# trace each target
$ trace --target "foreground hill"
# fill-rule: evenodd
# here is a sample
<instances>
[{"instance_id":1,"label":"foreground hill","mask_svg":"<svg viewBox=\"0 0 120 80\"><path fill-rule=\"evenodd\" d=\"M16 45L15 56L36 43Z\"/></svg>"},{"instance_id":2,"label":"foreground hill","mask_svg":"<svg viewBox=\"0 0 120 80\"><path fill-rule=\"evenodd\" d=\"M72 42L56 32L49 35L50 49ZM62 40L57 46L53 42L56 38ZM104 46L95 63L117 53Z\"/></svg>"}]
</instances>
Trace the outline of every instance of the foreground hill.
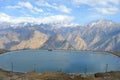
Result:
<instances>
[{"instance_id":1,"label":"foreground hill","mask_svg":"<svg viewBox=\"0 0 120 80\"><path fill-rule=\"evenodd\" d=\"M98 20L100 21L93 22L89 24L83 25L67 25L67 26L59 24L42 24L24 23L11 23L3 22L5 23L0 23L0 49L12 50L25 49L63 49L68 50L66 49L79 50L90 50L109 51L120 51L119 46L120 48L120 23L116 23L111 21L103 20Z\"/></svg>"},{"instance_id":2,"label":"foreground hill","mask_svg":"<svg viewBox=\"0 0 120 80\"><path fill-rule=\"evenodd\" d=\"M70 74L72 75L61 72L49 72L39 73L35 72L21 73L12 72L1 70L0 71L0 80L119 80L120 78L120 72L119 71L117 72L111 72L103 73L89 74L91 75L72 74Z\"/></svg>"}]
</instances>

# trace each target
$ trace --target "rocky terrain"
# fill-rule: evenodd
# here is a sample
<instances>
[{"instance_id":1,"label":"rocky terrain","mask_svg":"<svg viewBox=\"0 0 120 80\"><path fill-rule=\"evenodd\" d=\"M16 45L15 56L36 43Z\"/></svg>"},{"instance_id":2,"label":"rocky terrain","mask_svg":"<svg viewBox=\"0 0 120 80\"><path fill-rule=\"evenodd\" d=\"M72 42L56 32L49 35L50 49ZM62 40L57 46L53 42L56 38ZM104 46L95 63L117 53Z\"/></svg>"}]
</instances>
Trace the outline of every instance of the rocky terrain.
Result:
<instances>
[{"instance_id":1,"label":"rocky terrain","mask_svg":"<svg viewBox=\"0 0 120 80\"><path fill-rule=\"evenodd\" d=\"M7 50L1 49L0 50L0 54L7 52Z\"/></svg>"},{"instance_id":2,"label":"rocky terrain","mask_svg":"<svg viewBox=\"0 0 120 80\"><path fill-rule=\"evenodd\" d=\"M120 52L110 52L113 54L119 57L120 57Z\"/></svg>"},{"instance_id":3,"label":"rocky terrain","mask_svg":"<svg viewBox=\"0 0 120 80\"><path fill-rule=\"evenodd\" d=\"M1 22L0 25L0 49L12 50L29 49L58 49L69 50L67 49L76 50L88 50L107 51L120 51L119 46L120 48L120 23L118 23L106 20L99 20L99 21L88 23L90 24L82 25L69 25L69 23L66 27L66 25L58 24L44 24L26 23L15 23Z\"/></svg>"},{"instance_id":4,"label":"rocky terrain","mask_svg":"<svg viewBox=\"0 0 120 80\"><path fill-rule=\"evenodd\" d=\"M119 70L118 72L112 72L102 73L90 74L88 75L76 73L77 74L68 74L61 72L48 72L40 73L34 72L22 73L12 72L8 71L0 70L0 80L120 80L120 74Z\"/></svg>"}]
</instances>

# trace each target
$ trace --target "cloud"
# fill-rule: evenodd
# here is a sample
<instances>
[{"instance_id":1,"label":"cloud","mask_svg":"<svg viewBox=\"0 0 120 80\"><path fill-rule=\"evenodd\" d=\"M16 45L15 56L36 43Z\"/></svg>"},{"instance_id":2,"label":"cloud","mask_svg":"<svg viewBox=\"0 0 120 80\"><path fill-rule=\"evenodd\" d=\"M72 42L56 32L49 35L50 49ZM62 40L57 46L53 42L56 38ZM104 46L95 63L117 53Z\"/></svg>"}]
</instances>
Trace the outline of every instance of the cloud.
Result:
<instances>
[{"instance_id":1,"label":"cloud","mask_svg":"<svg viewBox=\"0 0 120 80\"><path fill-rule=\"evenodd\" d=\"M43 12L43 10L33 6L30 2L19 2L18 5L22 7L24 7L30 10L32 11L30 12Z\"/></svg>"},{"instance_id":2,"label":"cloud","mask_svg":"<svg viewBox=\"0 0 120 80\"><path fill-rule=\"evenodd\" d=\"M49 3L42 0L41 1L37 1L36 4L40 6L43 6L52 8L56 8L56 6L49 4Z\"/></svg>"},{"instance_id":3,"label":"cloud","mask_svg":"<svg viewBox=\"0 0 120 80\"><path fill-rule=\"evenodd\" d=\"M110 7L112 8L108 7L110 8L94 8L99 12L100 12L104 14L116 14L119 10L119 9L115 7Z\"/></svg>"},{"instance_id":4,"label":"cloud","mask_svg":"<svg viewBox=\"0 0 120 80\"><path fill-rule=\"evenodd\" d=\"M13 9L22 8L20 6L16 5L14 6L7 6L4 8Z\"/></svg>"},{"instance_id":5,"label":"cloud","mask_svg":"<svg viewBox=\"0 0 120 80\"><path fill-rule=\"evenodd\" d=\"M22 6L20 7L25 7L29 9L33 9L34 8L31 3L27 2L19 2L18 5Z\"/></svg>"},{"instance_id":6,"label":"cloud","mask_svg":"<svg viewBox=\"0 0 120 80\"><path fill-rule=\"evenodd\" d=\"M43 23L67 23L72 21L73 19L73 17L65 15L56 15L52 16L45 17L40 21Z\"/></svg>"},{"instance_id":7,"label":"cloud","mask_svg":"<svg viewBox=\"0 0 120 80\"><path fill-rule=\"evenodd\" d=\"M40 24L41 23L47 24L48 23L52 23L50 24L55 23L67 23L72 22L73 18L72 16L62 15L56 15L52 16L40 17L36 18L32 17L13 17L8 15L4 13L0 13L0 22L5 22L18 23L25 22L36 23Z\"/></svg>"},{"instance_id":8,"label":"cloud","mask_svg":"<svg viewBox=\"0 0 120 80\"><path fill-rule=\"evenodd\" d=\"M82 5L87 5L91 7L92 9L97 11L103 14L116 14L119 10L118 6L120 6L120 0L71 0L75 3L74 4L81 6Z\"/></svg>"},{"instance_id":9,"label":"cloud","mask_svg":"<svg viewBox=\"0 0 120 80\"><path fill-rule=\"evenodd\" d=\"M46 7L55 9L56 10L60 11L64 13L70 13L71 11L71 9L64 5L56 5L50 4L47 2L43 1L40 1L36 2L37 5Z\"/></svg>"},{"instance_id":10,"label":"cloud","mask_svg":"<svg viewBox=\"0 0 120 80\"><path fill-rule=\"evenodd\" d=\"M114 5L119 5L120 1L120 0L73 0L74 3L79 4L86 4L92 6L99 6L97 5L105 6L113 4Z\"/></svg>"},{"instance_id":11,"label":"cloud","mask_svg":"<svg viewBox=\"0 0 120 80\"><path fill-rule=\"evenodd\" d=\"M18 2L18 4L13 6L7 6L4 8L15 9L22 8L26 8L32 12L32 13L36 13L43 12L43 10L34 6L29 2Z\"/></svg>"},{"instance_id":12,"label":"cloud","mask_svg":"<svg viewBox=\"0 0 120 80\"><path fill-rule=\"evenodd\" d=\"M61 5L57 8L59 9L63 12L66 13L70 13L71 11L71 9L66 7L65 5Z\"/></svg>"},{"instance_id":13,"label":"cloud","mask_svg":"<svg viewBox=\"0 0 120 80\"><path fill-rule=\"evenodd\" d=\"M5 22L10 21L10 16L8 16L8 15L4 13L0 13L0 22Z\"/></svg>"}]
</instances>

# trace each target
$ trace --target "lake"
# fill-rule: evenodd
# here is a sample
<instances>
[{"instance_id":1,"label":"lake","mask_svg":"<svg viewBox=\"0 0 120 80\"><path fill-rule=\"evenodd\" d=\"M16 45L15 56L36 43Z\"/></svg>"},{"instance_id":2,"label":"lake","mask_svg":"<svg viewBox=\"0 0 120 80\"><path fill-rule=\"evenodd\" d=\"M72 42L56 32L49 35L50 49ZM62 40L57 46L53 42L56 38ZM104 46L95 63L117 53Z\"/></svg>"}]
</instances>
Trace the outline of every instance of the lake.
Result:
<instances>
[{"instance_id":1,"label":"lake","mask_svg":"<svg viewBox=\"0 0 120 80\"><path fill-rule=\"evenodd\" d=\"M102 52L84 51L73 51L55 50L51 51L45 50L19 50L21 51L6 52L8 53L2 54L0 56L0 68L4 69L5 70L17 72L25 72L34 71L38 72L53 71L60 71L68 73L86 73L84 74L100 72L113 71L120 71L120 58L117 56L106 52Z\"/></svg>"}]
</instances>

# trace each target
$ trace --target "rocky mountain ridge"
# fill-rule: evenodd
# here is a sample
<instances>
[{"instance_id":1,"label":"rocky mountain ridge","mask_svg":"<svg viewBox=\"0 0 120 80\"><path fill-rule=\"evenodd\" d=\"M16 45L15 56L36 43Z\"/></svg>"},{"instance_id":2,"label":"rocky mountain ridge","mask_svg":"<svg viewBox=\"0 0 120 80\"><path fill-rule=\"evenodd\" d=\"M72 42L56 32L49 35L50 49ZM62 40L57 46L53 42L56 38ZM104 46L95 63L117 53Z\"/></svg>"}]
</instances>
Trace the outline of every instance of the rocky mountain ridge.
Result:
<instances>
[{"instance_id":1,"label":"rocky mountain ridge","mask_svg":"<svg viewBox=\"0 0 120 80\"><path fill-rule=\"evenodd\" d=\"M107 51L120 51L119 46L120 48L120 23L116 23L111 21L103 20L98 20L100 21L93 22L89 24L85 25L69 25L51 24L40 24L26 23L22 23L16 24L4 22L5 23L0 23L0 48L3 49L11 50L28 49L52 49L75 50L88 50Z\"/></svg>"}]
</instances>

